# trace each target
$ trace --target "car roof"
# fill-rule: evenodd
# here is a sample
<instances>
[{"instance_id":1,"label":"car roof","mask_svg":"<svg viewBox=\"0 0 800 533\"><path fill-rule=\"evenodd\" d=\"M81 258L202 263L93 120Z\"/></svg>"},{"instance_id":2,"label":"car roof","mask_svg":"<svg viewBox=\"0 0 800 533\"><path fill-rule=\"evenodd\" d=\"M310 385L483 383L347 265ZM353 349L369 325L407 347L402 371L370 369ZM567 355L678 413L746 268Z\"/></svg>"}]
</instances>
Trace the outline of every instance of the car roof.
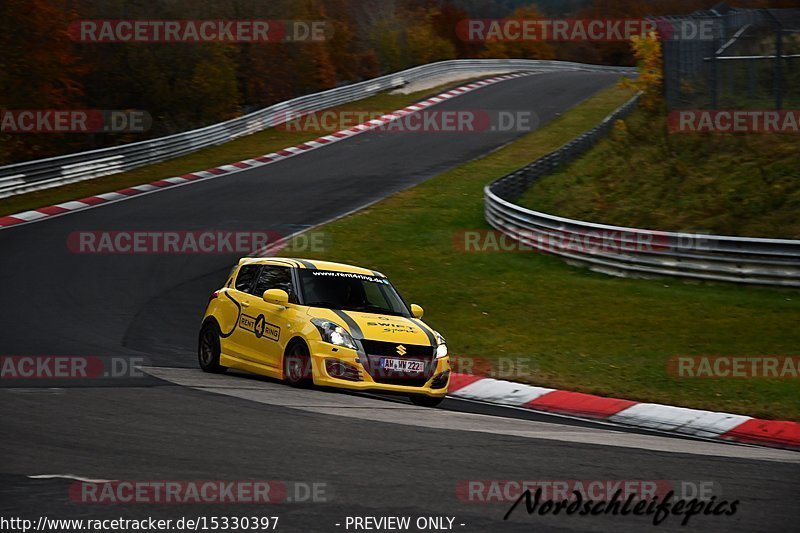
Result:
<instances>
[{"instance_id":1,"label":"car roof","mask_svg":"<svg viewBox=\"0 0 800 533\"><path fill-rule=\"evenodd\" d=\"M341 263L311 259L302 259L278 257L258 258L252 258L246 257L239 260L239 265L248 264L259 264L289 267L304 269L313 269L330 271L362 274L383 277L387 276L377 271L361 267Z\"/></svg>"}]
</instances>

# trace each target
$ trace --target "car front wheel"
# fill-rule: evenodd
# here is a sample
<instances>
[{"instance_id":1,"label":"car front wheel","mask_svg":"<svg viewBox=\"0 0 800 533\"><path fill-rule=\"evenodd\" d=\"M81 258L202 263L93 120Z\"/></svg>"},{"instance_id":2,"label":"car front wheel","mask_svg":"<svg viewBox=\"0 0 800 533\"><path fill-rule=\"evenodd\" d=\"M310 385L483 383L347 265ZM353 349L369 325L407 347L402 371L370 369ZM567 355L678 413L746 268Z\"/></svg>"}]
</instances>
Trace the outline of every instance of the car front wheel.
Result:
<instances>
[{"instance_id":1,"label":"car front wheel","mask_svg":"<svg viewBox=\"0 0 800 533\"><path fill-rule=\"evenodd\" d=\"M287 351L283 360L283 371L284 379L290 386L303 388L310 386L313 382L311 366L311 360L310 353L307 346L302 342L295 342Z\"/></svg>"}]
</instances>

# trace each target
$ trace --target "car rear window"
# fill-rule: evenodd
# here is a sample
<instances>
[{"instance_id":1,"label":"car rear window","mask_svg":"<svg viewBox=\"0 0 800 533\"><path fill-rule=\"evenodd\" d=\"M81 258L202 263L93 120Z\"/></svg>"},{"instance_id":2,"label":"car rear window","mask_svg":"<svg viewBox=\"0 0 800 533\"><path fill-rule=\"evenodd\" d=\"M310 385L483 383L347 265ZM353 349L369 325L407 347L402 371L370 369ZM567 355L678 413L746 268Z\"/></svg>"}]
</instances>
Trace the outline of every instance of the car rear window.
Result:
<instances>
[{"instance_id":1,"label":"car rear window","mask_svg":"<svg viewBox=\"0 0 800 533\"><path fill-rule=\"evenodd\" d=\"M246 265L241 267L237 276L235 287L238 291L248 292L251 287L261 265Z\"/></svg>"}]
</instances>

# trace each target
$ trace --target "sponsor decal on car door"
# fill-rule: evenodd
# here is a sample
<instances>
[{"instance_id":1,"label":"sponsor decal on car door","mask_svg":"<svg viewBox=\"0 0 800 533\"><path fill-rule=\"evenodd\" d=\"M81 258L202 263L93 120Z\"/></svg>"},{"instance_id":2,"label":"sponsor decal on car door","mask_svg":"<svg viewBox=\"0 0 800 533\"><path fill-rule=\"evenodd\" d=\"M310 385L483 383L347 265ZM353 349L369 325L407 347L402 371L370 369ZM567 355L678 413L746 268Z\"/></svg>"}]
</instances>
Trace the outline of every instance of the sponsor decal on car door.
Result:
<instances>
[{"instance_id":1,"label":"sponsor decal on car door","mask_svg":"<svg viewBox=\"0 0 800 533\"><path fill-rule=\"evenodd\" d=\"M290 297L290 302L294 301L290 269L285 267L266 265L261 268L258 278L251 291L250 304L240 317L237 329L244 333L243 340L245 347L245 357L275 370L279 367L285 343L285 331L295 310L263 301L263 292L272 289L278 289L286 291Z\"/></svg>"}]
</instances>

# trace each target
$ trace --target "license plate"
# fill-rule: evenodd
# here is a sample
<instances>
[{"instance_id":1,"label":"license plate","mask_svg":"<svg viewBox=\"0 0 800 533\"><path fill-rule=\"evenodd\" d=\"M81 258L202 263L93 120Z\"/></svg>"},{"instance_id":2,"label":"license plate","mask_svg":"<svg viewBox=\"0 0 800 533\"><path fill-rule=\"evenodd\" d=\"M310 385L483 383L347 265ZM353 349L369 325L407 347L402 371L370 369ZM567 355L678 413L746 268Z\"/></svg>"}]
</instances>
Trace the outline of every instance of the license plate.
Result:
<instances>
[{"instance_id":1,"label":"license plate","mask_svg":"<svg viewBox=\"0 0 800 533\"><path fill-rule=\"evenodd\" d=\"M390 358L380 358L380 365L383 370L413 373L422 373L424 370L424 363L421 361Z\"/></svg>"}]
</instances>

